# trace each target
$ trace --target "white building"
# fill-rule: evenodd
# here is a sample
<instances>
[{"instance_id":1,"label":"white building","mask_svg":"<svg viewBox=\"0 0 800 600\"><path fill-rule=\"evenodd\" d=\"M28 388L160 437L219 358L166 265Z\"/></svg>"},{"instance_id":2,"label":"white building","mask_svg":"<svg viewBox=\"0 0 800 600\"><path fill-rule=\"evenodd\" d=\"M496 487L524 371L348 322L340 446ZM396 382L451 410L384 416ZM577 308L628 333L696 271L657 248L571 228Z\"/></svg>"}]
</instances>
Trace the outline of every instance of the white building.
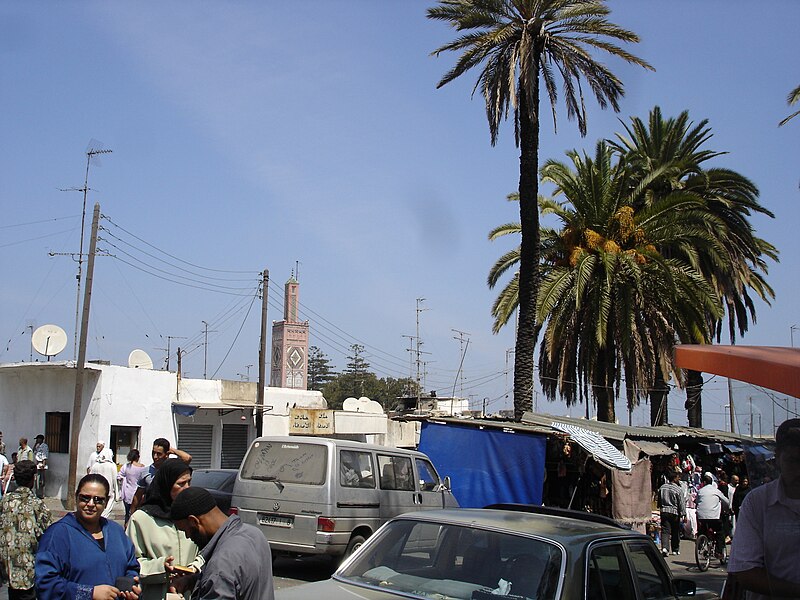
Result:
<instances>
[{"instance_id":1,"label":"white building","mask_svg":"<svg viewBox=\"0 0 800 600\"><path fill-rule=\"evenodd\" d=\"M86 463L98 440L103 440L114 453L118 464L124 464L129 449L138 447L147 465L153 440L162 437L193 456L192 466L196 468L238 468L249 444L256 436L254 415L256 383L220 380L178 379L176 373L92 363L86 363L78 448L78 478L85 472ZM41 363L16 363L0 365L0 429L3 433L9 459L21 436L32 442L36 434L44 434L50 450L46 495L67 498L70 433L75 384L75 364L72 360ZM333 425L328 435L399 446L414 446L419 438L413 424L390 423L384 414L337 411L331 412ZM287 435L290 430L291 414L299 409L325 410L328 404L318 391L267 387L265 391L263 435Z\"/></svg>"}]
</instances>

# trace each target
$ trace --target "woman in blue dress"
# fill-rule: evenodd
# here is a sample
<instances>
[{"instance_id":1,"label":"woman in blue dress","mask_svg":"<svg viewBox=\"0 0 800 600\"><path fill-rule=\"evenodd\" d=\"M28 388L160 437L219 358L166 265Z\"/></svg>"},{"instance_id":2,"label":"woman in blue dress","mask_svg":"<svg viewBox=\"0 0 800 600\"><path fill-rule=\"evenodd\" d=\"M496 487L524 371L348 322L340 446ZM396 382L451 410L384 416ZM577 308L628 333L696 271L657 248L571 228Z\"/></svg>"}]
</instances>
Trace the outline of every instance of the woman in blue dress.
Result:
<instances>
[{"instance_id":1,"label":"woman in blue dress","mask_svg":"<svg viewBox=\"0 0 800 600\"><path fill-rule=\"evenodd\" d=\"M97 474L88 474L81 479L76 492L76 510L50 526L44 533L39 544L35 565L36 591L38 600L116 600L121 596L127 600L137 600L138 586L134 585L131 591L122 591L117 586L119 577L135 578L138 574L139 567L134 548L120 525L101 516L109 497L109 484L104 476Z\"/></svg>"}]
</instances>

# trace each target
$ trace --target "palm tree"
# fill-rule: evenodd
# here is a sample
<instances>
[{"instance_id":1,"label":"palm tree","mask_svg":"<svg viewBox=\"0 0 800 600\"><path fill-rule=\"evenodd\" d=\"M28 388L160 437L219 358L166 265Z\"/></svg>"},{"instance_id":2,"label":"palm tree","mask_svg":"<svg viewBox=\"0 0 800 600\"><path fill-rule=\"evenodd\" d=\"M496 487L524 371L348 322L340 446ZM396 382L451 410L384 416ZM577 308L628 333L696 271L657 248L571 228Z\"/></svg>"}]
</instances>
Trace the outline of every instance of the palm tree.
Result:
<instances>
[{"instance_id":1,"label":"palm tree","mask_svg":"<svg viewBox=\"0 0 800 600\"><path fill-rule=\"evenodd\" d=\"M692 195L676 192L635 210L639 192L623 158L613 162L614 151L604 142L597 143L594 159L574 151L567 153L572 165L550 160L541 169L542 181L555 184L555 198L562 195L565 201L540 200L543 214L554 214L562 223L557 245L548 254L537 306L537 319L546 327L539 353L539 368L544 394L551 400L560 395L570 405L582 400L595 399L598 420L615 421L615 401L624 380L629 409L660 379L665 380L673 373L672 350L677 336L703 338L708 335L705 313L722 314L715 291L686 260L662 255L657 249L669 243L704 248L718 244L709 230L720 223L706 211L704 204Z\"/></svg>"},{"instance_id":2,"label":"palm tree","mask_svg":"<svg viewBox=\"0 0 800 600\"><path fill-rule=\"evenodd\" d=\"M675 118L664 119L658 106L650 112L647 124L638 118L631 118L631 125L625 125L625 134L617 134L617 141L610 143L617 153L625 158L642 193L639 199L640 206L647 206L679 190L704 203L708 211L719 221L710 232L716 235L719 245L705 247L704 251L667 240L658 249L662 254L685 260L701 274L722 300L725 312L719 315L710 312L706 317L711 336L701 343L711 343L714 336L718 342L725 324L732 343L747 331L751 320L756 321L755 296L768 303L775 295L765 278L768 268L767 259L778 260L778 250L756 235L748 218L754 213L775 216L758 202L759 191L752 182L735 171L719 168L705 168L705 162L725 154L704 148L712 134L706 119L696 125L691 122L687 110ZM702 427L702 375L690 370L687 374L687 407L690 426ZM698 340L682 339L687 343Z\"/></svg>"},{"instance_id":3,"label":"palm tree","mask_svg":"<svg viewBox=\"0 0 800 600\"><path fill-rule=\"evenodd\" d=\"M800 102L800 86L799 86L790 92L787 98L787 103L791 106L799 102ZM779 123L779 127L784 125L793 118L800 114L800 110L793 113L784 119Z\"/></svg>"},{"instance_id":4,"label":"palm tree","mask_svg":"<svg viewBox=\"0 0 800 600\"><path fill-rule=\"evenodd\" d=\"M496 144L500 124L512 108L516 142L520 150L520 175L519 184L521 241L518 284L519 308L514 377L514 407L516 420L531 407L533 380L534 353L537 335L535 309L539 284L538 271L539 255L538 182L537 177L540 117L539 102L541 77L550 102L554 121L558 93L556 72L560 75L568 118L577 120L581 134L586 135L586 117L583 92L584 80L603 109L609 105L617 112L619 98L625 94L622 83L608 68L592 58L590 51L599 50L652 70L648 63L622 49L616 42L639 42L635 34L610 22L606 18L610 11L601 0L440 0L439 4L427 11L428 18L445 21L462 34L434 51L434 56L449 51L462 52L455 66L443 76L437 87L442 87L478 65L483 65L474 89L480 88L485 100L492 146Z\"/></svg>"}]
</instances>

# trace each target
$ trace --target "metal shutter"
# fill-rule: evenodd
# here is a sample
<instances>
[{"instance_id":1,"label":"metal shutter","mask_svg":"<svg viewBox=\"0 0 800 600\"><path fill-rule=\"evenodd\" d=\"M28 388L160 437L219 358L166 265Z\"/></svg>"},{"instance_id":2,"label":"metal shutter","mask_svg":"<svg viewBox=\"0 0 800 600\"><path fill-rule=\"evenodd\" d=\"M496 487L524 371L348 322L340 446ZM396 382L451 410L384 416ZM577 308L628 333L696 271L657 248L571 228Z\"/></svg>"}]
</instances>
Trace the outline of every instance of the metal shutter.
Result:
<instances>
[{"instance_id":1,"label":"metal shutter","mask_svg":"<svg viewBox=\"0 0 800 600\"><path fill-rule=\"evenodd\" d=\"M212 443L213 425L191 424L179 424L178 429L178 447L192 456L191 466L194 468L211 468L212 450Z\"/></svg>"},{"instance_id":2,"label":"metal shutter","mask_svg":"<svg viewBox=\"0 0 800 600\"><path fill-rule=\"evenodd\" d=\"M221 468L239 468L243 460L248 447L248 424L223 424L222 437L222 447Z\"/></svg>"}]
</instances>

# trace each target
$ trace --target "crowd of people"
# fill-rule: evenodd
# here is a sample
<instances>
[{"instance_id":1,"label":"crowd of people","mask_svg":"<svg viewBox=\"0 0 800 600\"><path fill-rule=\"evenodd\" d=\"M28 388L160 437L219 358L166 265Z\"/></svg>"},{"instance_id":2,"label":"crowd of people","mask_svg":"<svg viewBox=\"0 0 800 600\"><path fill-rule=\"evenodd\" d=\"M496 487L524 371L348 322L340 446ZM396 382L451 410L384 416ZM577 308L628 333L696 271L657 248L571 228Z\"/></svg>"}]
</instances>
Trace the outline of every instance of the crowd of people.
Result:
<instances>
[{"instance_id":1,"label":"crowd of people","mask_svg":"<svg viewBox=\"0 0 800 600\"><path fill-rule=\"evenodd\" d=\"M19 446L16 452L11 453L10 460L6 453L6 445L3 441L3 435L0 431L0 497L9 491L12 485L16 485L14 474L17 464L21 461L29 461L34 462L36 468L34 476L33 490L36 496L41 499L44 495L49 456L49 448L45 441L44 435L40 434L36 436L33 448L29 446L27 438L23 437L19 439Z\"/></svg>"},{"instance_id":2,"label":"crowd of people","mask_svg":"<svg viewBox=\"0 0 800 600\"><path fill-rule=\"evenodd\" d=\"M0 561L5 566L9 600L175 600L186 599L274 600L269 543L259 530L221 512L208 490L191 487L191 456L159 437L152 446L153 463L148 467L139 462L139 451L130 451L127 462L118 472L111 453L100 440L87 465L87 472L78 483L74 498L76 509L55 522L45 503L34 492L38 455L21 440L13 470L16 487L0 500ZM110 518L110 507L120 496L126 507L124 527Z\"/></svg>"},{"instance_id":3,"label":"crowd of people","mask_svg":"<svg viewBox=\"0 0 800 600\"><path fill-rule=\"evenodd\" d=\"M679 465L673 466L661 477L663 481L657 492L657 502L659 510L661 531L660 539L662 554L680 554L680 537L693 539L700 533L705 533L715 540L717 553L721 554L723 548L728 539L732 539L735 531L737 515L744 499L750 490L749 478L745 475L733 474L729 476L721 464L704 471L703 467L694 463L692 455L687 455Z\"/></svg>"}]
</instances>

